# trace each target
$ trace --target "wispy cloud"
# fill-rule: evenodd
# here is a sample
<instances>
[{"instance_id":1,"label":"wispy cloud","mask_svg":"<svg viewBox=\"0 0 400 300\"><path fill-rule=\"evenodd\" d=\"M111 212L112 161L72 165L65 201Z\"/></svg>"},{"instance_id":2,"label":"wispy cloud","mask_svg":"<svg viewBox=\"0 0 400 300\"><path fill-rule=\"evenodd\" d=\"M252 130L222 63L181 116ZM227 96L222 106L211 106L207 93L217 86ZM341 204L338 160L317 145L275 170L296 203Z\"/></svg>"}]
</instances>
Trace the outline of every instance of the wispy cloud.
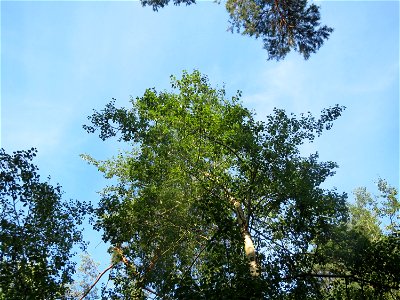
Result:
<instances>
[{"instance_id":1,"label":"wispy cloud","mask_svg":"<svg viewBox=\"0 0 400 300\"><path fill-rule=\"evenodd\" d=\"M63 139L67 126L73 119L73 108L59 103L46 101L34 98L13 104L9 104L5 105L4 113L6 117L2 119L3 127L3 143L13 150L22 149L29 147L34 147L44 151L52 151L61 147L62 149Z\"/></svg>"},{"instance_id":2,"label":"wispy cloud","mask_svg":"<svg viewBox=\"0 0 400 300\"><path fill-rule=\"evenodd\" d=\"M318 112L325 107L332 105L332 98L328 97L321 97L325 93L329 93L329 87L323 82L315 80L318 76L324 76L324 71L320 70L316 71L311 64L298 58L291 58L275 64L271 67L265 68L257 77L257 84L258 88L248 95L244 95L244 101L256 111L258 118L264 118L264 116L271 113L274 107L285 109L289 113L296 113L294 114L306 113L309 111Z\"/></svg>"}]
</instances>

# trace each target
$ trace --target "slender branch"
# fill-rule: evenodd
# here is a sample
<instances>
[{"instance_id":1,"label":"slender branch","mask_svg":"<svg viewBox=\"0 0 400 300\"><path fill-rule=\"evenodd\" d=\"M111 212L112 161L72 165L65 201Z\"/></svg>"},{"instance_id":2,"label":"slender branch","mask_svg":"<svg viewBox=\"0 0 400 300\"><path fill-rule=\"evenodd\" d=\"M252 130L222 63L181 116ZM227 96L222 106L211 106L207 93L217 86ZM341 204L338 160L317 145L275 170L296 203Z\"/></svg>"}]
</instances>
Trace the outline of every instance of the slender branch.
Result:
<instances>
[{"instance_id":1,"label":"slender branch","mask_svg":"<svg viewBox=\"0 0 400 300\"><path fill-rule=\"evenodd\" d=\"M145 279L148 274L154 267L158 260L163 257L166 253L172 249L174 249L177 245L185 236L185 234L183 234L176 242L163 252L160 254L159 248L157 249L155 254L151 260L149 264L144 272L143 276L140 278L139 283L139 287L140 287L147 290L148 289L144 286L143 285ZM153 294L157 295L157 294L153 292Z\"/></svg>"},{"instance_id":2,"label":"slender branch","mask_svg":"<svg viewBox=\"0 0 400 300\"><path fill-rule=\"evenodd\" d=\"M100 273L94 282L85 292L80 299L81 300L83 300L90 292L98 282L105 273L114 267L115 264L113 262L111 265L107 267L104 271Z\"/></svg>"},{"instance_id":3,"label":"slender branch","mask_svg":"<svg viewBox=\"0 0 400 300\"><path fill-rule=\"evenodd\" d=\"M258 171L258 167L257 166L253 166L255 167L249 172L251 173L250 178L250 182L249 187L247 191L246 210L247 208L247 223L249 226L250 228L250 220L253 214L253 203L251 195L252 193L252 187L254 183L257 176Z\"/></svg>"},{"instance_id":4,"label":"slender branch","mask_svg":"<svg viewBox=\"0 0 400 300\"><path fill-rule=\"evenodd\" d=\"M279 5L279 1L275 0L274 3L274 8L273 10L277 11L280 17L279 23L280 27L279 29L282 30L283 25L286 25L287 23L286 17L283 14L281 9Z\"/></svg>"},{"instance_id":5,"label":"slender branch","mask_svg":"<svg viewBox=\"0 0 400 300\"><path fill-rule=\"evenodd\" d=\"M186 274L185 275L189 273L200 256L206 248L209 243L213 241L215 237L219 230L218 231L218 227L216 231L211 237L212 238L206 239L206 243L203 245L199 251L200 252L196 255L191 264L186 270L184 274ZM183 281L183 276L182 279Z\"/></svg>"},{"instance_id":6,"label":"slender branch","mask_svg":"<svg viewBox=\"0 0 400 300\"><path fill-rule=\"evenodd\" d=\"M11 197L13 201L13 208L17 223L20 228L21 225L20 224L19 215L16 208L16 199L18 202L17 196L13 195ZM29 214L29 211L28 212Z\"/></svg>"},{"instance_id":7,"label":"slender branch","mask_svg":"<svg viewBox=\"0 0 400 300\"><path fill-rule=\"evenodd\" d=\"M216 139L211 137L211 136L206 135L206 136L210 141L214 142L219 145L225 148L235 156L240 162L245 163L244 159L233 149L229 146L221 142Z\"/></svg>"},{"instance_id":8,"label":"slender branch","mask_svg":"<svg viewBox=\"0 0 400 300\"><path fill-rule=\"evenodd\" d=\"M208 244L207 242L200 250L199 252L193 260L191 264L187 269L185 273L186 275L190 270L191 272L191 270L198 259L202 253L206 248L206 247Z\"/></svg>"},{"instance_id":9,"label":"slender branch","mask_svg":"<svg viewBox=\"0 0 400 300\"><path fill-rule=\"evenodd\" d=\"M106 268L103 272L99 274L95 281L83 295L79 300L83 300L90 292L98 282L105 273L111 269L116 265L116 263L112 263L109 267ZM118 247L114 247L115 251L117 251L120 256L122 261L126 266L131 268L134 269L133 265L128 260L124 255L122 252L122 249ZM145 286L143 286L139 288L141 288L157 296L158 297L162 297L158 294L153 290ZM137 271L133 271L138 275L139 275ZM157 255L153 260L158 258Z\"/></svg>"},{"instance_id":10,"label":"slender branch","mask_svg":"<svg viewBox=\"0 0 400 300\"><path fill-rule=\"evenodd\" d=\"M129 261L123 253L122 249L118 247L114 247L114 249L121 257L122 262L128 267L131 268L136 276L140 277L140 275L136 270L136 269L133 264Z\"/></svg>"},{"instance_id":11,"label":"slender branch","mask_svg":"<svg viewBox=\"0 0 400 300\"><path fill-rule=\"evenodd\" d=\"M271 238L267 237L265 234L258 230L254 228L251 229L260 236L267 240L273 244L276 245L282 249L287 252L291 255L295 255L295 253L294 253L282 245L276 242Z\"/></svg>"}]
</instances>

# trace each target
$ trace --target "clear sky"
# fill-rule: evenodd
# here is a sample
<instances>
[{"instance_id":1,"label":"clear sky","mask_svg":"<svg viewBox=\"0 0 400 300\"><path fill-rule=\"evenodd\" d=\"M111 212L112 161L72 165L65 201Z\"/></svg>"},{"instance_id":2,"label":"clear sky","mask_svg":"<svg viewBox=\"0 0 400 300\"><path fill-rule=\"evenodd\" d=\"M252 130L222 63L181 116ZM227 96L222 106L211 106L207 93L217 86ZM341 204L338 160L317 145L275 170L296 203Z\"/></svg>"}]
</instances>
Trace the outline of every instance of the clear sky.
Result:
<instances>
[{"instance_id":1,"label":"clear sky","mask_svg":"<svg viewBox=\"0 0 400 300\"><path fill-rule=\"evenodd\" d=\"M114 97L119 105L128 105L129 96L141 96L146 88L154 87L158 90L169 89L169 76L173 74L179 77L182 71L197 69L208 76L214 85L225 86L229 96L241 89L243 104L254 110L260 120L276 106L297 114L310 111L317 114L324 108L338 104L346 106L346 110L333 127L313 144L303 147L304 154L318 151L322 160L331 160L340 164L336 175L326 183L350 194L355 187L364 186L375 192L374 182L380 177L387 179L392 185L399 186L399 1L320 1L322 21L336 30L322 48L306 62L296 53L290 54L283 62L267 61L267 55L260 40L227 32L228 16L223 6L208 1L187 7L167 7L156 13L150 7L142 8L139 2L103 2L99 1L37 2L1 1L1 145L7 152L35 147L40 151L36 162L43 177L51 175L53 183L61 183L65 192L65 197L98 202L97 192L106 184L100 173L80 159L79 154L86 153L100 159L114 155L122 146L113 141L103 142L94 135L88 135L82 128L93 109L99 110ZM109 262L102 246L95 247L102 239L88 229L85 236L92 242L89 250L105 267Z\"/></svg>"}]
</instances>

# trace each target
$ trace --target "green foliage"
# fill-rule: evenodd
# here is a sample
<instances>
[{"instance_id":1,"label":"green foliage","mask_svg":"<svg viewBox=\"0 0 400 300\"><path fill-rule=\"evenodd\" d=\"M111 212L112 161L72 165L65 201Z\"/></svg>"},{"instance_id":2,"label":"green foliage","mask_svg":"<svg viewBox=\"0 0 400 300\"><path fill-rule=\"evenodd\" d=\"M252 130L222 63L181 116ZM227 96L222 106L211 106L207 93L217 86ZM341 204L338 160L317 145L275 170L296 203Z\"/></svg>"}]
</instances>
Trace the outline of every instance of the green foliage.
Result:
<instances>
[{"instance_id":1,"label":"green foliage","mask_svg":"<svg viewBox=\"0 0 400 300\"><path fill-rule=\"evenodd\" d=\"M326 129L330 129L334 120L341 115L343 108L336 106L323 111L319 120L309 114L296 117L277 109L263 121L254 121L254 114L240 104L240 93L228 100L224 90L210 87L207 77L195 71L191 74L185 72L180 80L172 77L172 88L178 92L159 92L149 88L142 97L131 100L132 108L116 108L113 101L100 112L95 111L89 118L92 124L83 126L90 134L98 130L101 140L116 136L131 146L131 150L105 161L98 161L87 155L82 156L96 166L108 178L114 178L118 182L104 189L97 212L98 220L95 227L103 232L103 239L111 244L118 264L111 274L116 288L108 293L112 299L120 299L142 290L141 298L152 292L164 299L258 299L262 297L281 299L317 298L320 293L318 280L303 275L311 272L321 258L312 251L321 243L326 242L337 225L347 219L345 196L319 187L326 178L333 175L336 164L329 162L318 162L318 154L301 157L298 147L307 141L312 141ZM251 277L244 247L243 230L247 230L253 240L257 250L257 261L261 270L260 276ZM238 206L244 218L239 218Z\"/></svg>"},{"instance_id":2,"label":"green foliage","mask_svg":"<svg viewBox=\"0 0 400 300\"><path fill-rule=\"evenodd\" d=\"M354 191L355 199L355 205L349 205L349 208L351 215L350 225L349 223L350 228L356 232L365 236L369 240L376 240L380 237L382 233L379 225L376 202L372 197L370 193L364 188L359 188Z\"/></svg>"},{"instance_id":3,"label":"green foliage","mask_svg":"<svg viewBox=\"0 0 400 300\"><path fill-rule=\"evenodd\" d=\"M398 299L400 294L400 244L399 223L395 221L399 217L400 209L396 189L388 185L386 181L379 179L378 186L381 197L374 197L364 188L355 189L355 204L349 204L350 218L349 222L338 228L336 233L328 243L322 247L325 257L332 259L324 267L325 272L332 274L331 280L327 286L327 299L339 299L343 298L352 299Z\"/></svg>"},{"instance_id":4,"label":"green foliage","mask_svg":"<svg viewBox=\"0 0 400 300\"><path fill-rule=\"evenodd\" d=\"M67 284L71 282L74 269L74 263L70 261L72 247L77 244L84 246L81 233L76 226L80 224L83 216L88 208L87 204L71 201L67 202L61 200L62 193L60 186L53 186L46 182L41 182L37 173L38 168L30 162L36 155L36 150L18 151L11 155L0 149L0 213L1 217L0 230L0 298L8 299L60 299L65 293Z\"/></svg>"},{"instance_id":5,"label":"green foliage","mask_svg":"<svg viewBox=\"0 0 400 300\"><path fill-rule=\"evenodd\" d=\"M385 218L389 221L387 225L385 225L385 230L391 233L396 235L400 235L400 202L398 198L398 190L390 185L383 179L378 179L378 188L380 193L381 193L379 197L383 199L380 206L376 205L374 209L380 219Z\"/></svg>"},{"instance_id":6,"label":"green foliage","mask_svg":"<svg viewBox=\"0 0 400 300\"><path fill-rule=\"evenodd\" d=\"M311 54L316 52L333 31L333 29L326 26L320 26L320 16L319 7L313 3L309 5L307 0L226 0L226 8L230 16L231 31L236 30L244 35L254 36L256 38L262 38L264 46L268 53L268 58L278 60L282 59L292 50L299 52L305 59L309 58ZM165 7L171 0L141 0L142 5L147 5L152 6L154 10ZM174 0L174 5L179 5L182 3L189 5L195 3L195 0Z\"/></svg>"}]
</instances>

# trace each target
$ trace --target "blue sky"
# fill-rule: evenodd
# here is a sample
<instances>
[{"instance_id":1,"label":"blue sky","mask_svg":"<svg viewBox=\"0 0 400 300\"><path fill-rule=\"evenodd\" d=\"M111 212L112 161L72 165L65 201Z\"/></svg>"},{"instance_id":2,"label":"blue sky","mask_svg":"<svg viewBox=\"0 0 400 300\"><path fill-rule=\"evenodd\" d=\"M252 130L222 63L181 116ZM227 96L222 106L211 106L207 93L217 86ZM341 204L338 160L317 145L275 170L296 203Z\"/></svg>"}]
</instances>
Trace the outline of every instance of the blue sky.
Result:
<instances>
[{"instance_id":1,"label":"blue sky","mask_svg":"<svg viewBox=\"0 0 400 300\"><path fill-rule=\"evenodd\" d=\"M374 182L381 176L397 187L399 183L399 1L320 1L322 22L336 28L331 37L319 51L306 62L296 53L291 54L282 62L267 61L267 55L260 40L227 32L228 16L223 5L207 2L187 7L166 7L155 14L150 7L142 8L138 2L103 2L99 1L77 2L37 2L1 1L1 146L10 151L38 147L39 154L36 161L43 176L51 175L53 183L61 183L65 192L65 197L95 202L99 199L97 193L106 183L100 173L80 159L79 154L86 153L100 159L114 155L122 146L113 141L103 142L94 135L87 135L82 128L93 109L100 109L114 97L119 105L128 105L129 96L141 96L146 88L169 89L169 75L180 76L182 70L199 69L202 73L207 74L214 85L225 86L229 96L241 89L243 104L254 110L260 120L276 106L297 114L310 111L317 114L324 108L337 104L347 106L346 110L333 127L314 143L303 148L305 154L318 151L322 160L336 161L339 165L336 175L325 184L350 194L355 187L364 186L375 192ZM100 237L88 230L85 236L92 241L89 251L106 266L109 260L104 258L104 246L95 247L100 241Z\"/></svg>"}]
</instances>

